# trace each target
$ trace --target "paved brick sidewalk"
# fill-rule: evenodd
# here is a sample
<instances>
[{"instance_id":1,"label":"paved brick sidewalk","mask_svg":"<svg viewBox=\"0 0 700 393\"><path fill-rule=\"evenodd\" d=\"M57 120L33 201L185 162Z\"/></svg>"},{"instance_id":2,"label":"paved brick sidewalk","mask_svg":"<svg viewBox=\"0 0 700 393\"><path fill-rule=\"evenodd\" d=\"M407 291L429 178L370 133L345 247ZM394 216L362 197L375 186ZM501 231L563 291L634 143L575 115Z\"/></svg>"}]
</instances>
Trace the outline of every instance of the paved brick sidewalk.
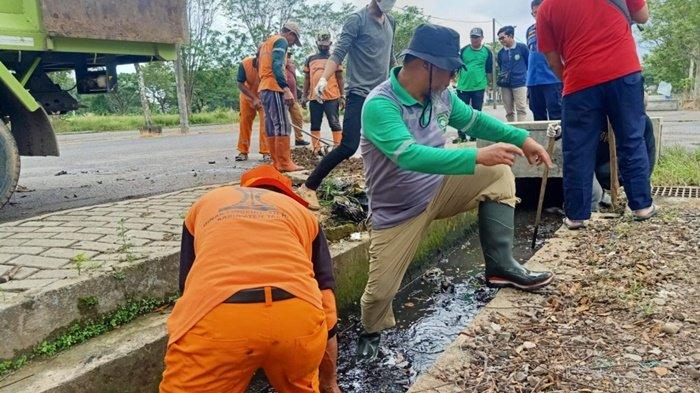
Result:
<instances>
[{"instance_id":1,"label":"paved brick sidewalk","mask_svg":"<svg viewBox=\"0 0 700 393\"><path fill-rule=\"evenodd\" d=\"M206 186L162 195L88 207L53 213L26 220L0 224L0 276L16 267L21 267L9 282L0 284L0 308L9 300L21 294L29 295L48 288L60 287L62 282L79 276L103 273L119 263L140 261L151 255L170 250L179 246L183 217L190 205L201 195L216 186Z\"/></svg>"}]
</instances>

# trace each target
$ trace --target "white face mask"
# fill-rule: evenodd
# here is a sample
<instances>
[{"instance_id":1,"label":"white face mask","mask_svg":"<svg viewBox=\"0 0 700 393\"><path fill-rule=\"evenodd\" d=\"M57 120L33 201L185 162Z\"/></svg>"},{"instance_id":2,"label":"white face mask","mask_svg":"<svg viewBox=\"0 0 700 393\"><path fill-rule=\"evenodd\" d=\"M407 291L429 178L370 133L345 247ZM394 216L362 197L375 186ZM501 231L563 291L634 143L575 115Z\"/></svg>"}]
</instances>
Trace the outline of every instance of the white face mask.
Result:
<instances>
[{"instance_id":1,"label":"white face mask","mask_svg":"<svg viewBox=\"0 0 700 393\"><path fill-rule=\"evenodd\" d=\"M396 0L377 0L377 4L382 13L387 14L392 10L396 2Z\"/></svg>"}]
</instances>

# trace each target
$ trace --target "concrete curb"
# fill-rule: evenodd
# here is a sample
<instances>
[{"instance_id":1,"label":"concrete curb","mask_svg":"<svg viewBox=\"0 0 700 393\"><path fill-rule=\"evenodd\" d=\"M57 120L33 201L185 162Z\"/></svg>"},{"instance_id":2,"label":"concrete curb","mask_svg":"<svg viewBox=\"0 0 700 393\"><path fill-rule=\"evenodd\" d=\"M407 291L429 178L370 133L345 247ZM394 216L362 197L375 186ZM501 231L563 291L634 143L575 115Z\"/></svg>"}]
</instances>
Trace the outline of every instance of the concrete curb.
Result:
<instances>
[{"instance_id":1,"label":"concrete curb","mask_svg":"<svg viewBox=\"0 0 700 393\"><path fill-rule=\"evenodd\" d=\"M464 359L464 352L460 349L467 340L466 336L460 334L445 350L428 371L421 375L409 389L407 393L451 393L455 391L455 385L440 378L440 370L456 368L470 359ZM514 316L518 310L527 309L522 303L538 304L544 295L533 293L527 293L508 288L501 289L493 299L478 313L474 319L464 330L468 329L473 326L478 326L489 321L491 317L498 314ZM563 255L577 232L570 231L562 226L555 234L527 263L528 268L536 270L552 269L558 277L572 272L558 271L557 267L547 262L552 260L547 256L557 254ZM514 306L519 303L519 307Z\"/></svg>"},{"instance_id":2,"label":"concrete curb","mask_svg":"<svg viewBox=\"0 0 700 393\"><path fill-rule=\"evenodd\" d=\"M169 314L145 316L125 326L72 348L49 360L37 361L21 369L0 382L0 392L99 392L154 392L161 378L165 348L167 342L166 321ZM119 304L114 299L133 293L134 287L155 292L143 292L154 298L156 293L166 295L177 291L178 253L162 256L157 260L134 264L124 271L125 278L116 285L112 276L102 275L103 279L81 286L77 283L68 287L54 300L56 307L77 308L76 293L96 296L94 291L99 290L101 294L116 294L109 303L100 301L100 307L115 309ZM335 266L338 306L339 310L348 310L358 302L366 281L368 261L369 238L366 232L360 242L344 241L332 245L331 250ZM420 247L413 269L420 269L428 257L440 252L441 248L470 231L475 221L475 215L467 213L448 219L434 222ZM21 316L22 305L17 305L16 312ZM145 283L142 277L150 277Z\"/></svg>"}]
</instances>

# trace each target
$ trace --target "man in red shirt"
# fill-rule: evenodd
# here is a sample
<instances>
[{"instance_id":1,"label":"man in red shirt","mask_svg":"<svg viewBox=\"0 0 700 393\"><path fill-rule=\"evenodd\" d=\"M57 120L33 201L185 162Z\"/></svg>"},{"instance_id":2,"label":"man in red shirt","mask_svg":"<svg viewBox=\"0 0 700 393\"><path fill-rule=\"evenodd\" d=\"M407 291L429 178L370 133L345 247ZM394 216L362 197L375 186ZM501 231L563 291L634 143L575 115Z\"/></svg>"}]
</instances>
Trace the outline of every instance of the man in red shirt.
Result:
<instances>
[{"instance_id":1,"label":"man in red shirt","mask_svg":"<svg viewBox=\"0 0 700 393\"><path fill-rule=\"evenodd\" d=\"M596 149L602 125L609 119L615 132L622 180L635 220L646 220L657 212L650 194L649 169L644 139L645 117L643 98L643 81L640 64L631 30L631 22L644 23L650 18L645 0L545 0L537 12L537 36L539 51L544 53L551 68L564 81L562 126L563 132L565 223L571 229L581 228L590 216L590 199Z\"/></svg>"}]
</instances>

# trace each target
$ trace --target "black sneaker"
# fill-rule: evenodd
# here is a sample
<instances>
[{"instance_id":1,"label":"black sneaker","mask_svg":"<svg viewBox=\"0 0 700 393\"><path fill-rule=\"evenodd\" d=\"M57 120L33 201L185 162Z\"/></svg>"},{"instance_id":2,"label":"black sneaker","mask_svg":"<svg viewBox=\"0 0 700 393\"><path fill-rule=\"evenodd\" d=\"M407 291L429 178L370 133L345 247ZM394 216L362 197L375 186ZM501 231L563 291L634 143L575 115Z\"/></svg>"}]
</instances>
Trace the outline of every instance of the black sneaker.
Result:
<instances>
[{"instance_id":1,"label":"black sneaker","mask_svg":"<svg viewBox=\"0 0 700 393\"><path fill-rule=\"evenodd\" d=\"M379 333L365 333L360 334L358 341L357 349L356 354L358 361L363 362L371 362L377 359L379 351L379 346L381 337Z\"/></svg>"},{"instance_id":2,"label":"black sneaker","mask_svg":"<svg viewBox=\"0 0 700 393\"><path fill-rule=\"evenodd\" d=\"M295 142L295 146L307 146L311 143L303 139L296 139Z\"/></svg>"}]
</instances>

